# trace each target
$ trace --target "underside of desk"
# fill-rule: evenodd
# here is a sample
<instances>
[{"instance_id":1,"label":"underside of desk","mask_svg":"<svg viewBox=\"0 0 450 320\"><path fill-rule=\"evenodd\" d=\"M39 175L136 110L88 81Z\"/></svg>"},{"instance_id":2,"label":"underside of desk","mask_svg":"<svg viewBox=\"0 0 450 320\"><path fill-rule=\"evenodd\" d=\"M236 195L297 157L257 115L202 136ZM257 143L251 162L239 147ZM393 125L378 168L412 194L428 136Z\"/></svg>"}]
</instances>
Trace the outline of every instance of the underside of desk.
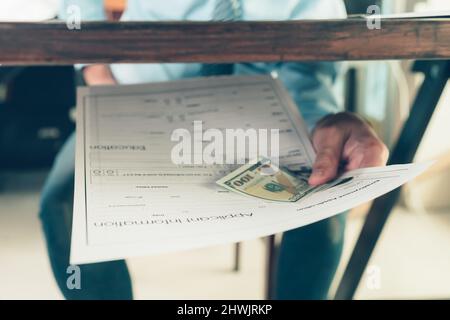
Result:
<instances>
[{"instance_id":1,"label":"underside of desk","mask_svg":"<svg viewBox=\"0 0 450 320\"><path fill-rule=\"evenodd\" d=\"M80 30L69 30L64 22L30 23L0 23L0 64L18 65L33 64L115 63L172 62L202 62L206 63L262 61L266 62L287 61L314 61L408 59L442 59L450 57L450 19L390 19L381 21L381 29L368 29L366 18L356 19L332 20L225 22L82 22Z\"/></svg>"}]
</instances>

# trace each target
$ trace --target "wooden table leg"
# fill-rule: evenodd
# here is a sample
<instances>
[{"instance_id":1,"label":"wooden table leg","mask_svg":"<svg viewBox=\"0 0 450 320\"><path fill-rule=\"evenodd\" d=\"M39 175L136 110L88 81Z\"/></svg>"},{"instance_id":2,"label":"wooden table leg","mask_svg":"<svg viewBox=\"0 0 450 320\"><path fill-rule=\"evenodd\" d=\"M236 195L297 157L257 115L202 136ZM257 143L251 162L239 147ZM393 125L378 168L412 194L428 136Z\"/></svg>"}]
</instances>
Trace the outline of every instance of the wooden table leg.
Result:
<instances>
[{"instance_id":1,"label":"wooden table leg","mask_svg":"<svg viewBox=\"0 0 450 320\"><path fill-rule=\"evenodd\" d=\"M265 238L266 246L266 274L265 281L266 279L265 298L268 300L273 299L274 276L275 270L276 256L275 239L275 235L272 235Z\"/></svg>"},{"instance_id":2,"label":"wooden table leg","mask_svg":"<svg viewBox=\"0 0 450 320\"><path fill-rule=\"evenodd\" d=\"M236 243L234 247L235 251L234 252L234 263L233 270L234 272L238 272L240 268L240 255L241 243Z\"/></svg>"},{"instance_id":3,"label":"wooden table leg","mask_svg":"<svg viewBox=\"0 0 450 320\"><path fill-rule=\"evenodd\" d=\"M414 71L425 72L425 79L418 93L411 111L410 115L403 128L399 138L390 158L389 164L396 164L412 162L416 152L442 93L450 76L450 61L420 61L415 63L414 67ZM397 189L375 200L369 212L359 237L336 292L335 299L342 300L352 299L356 291L375 246L391 211L397 202L400 194L400 189Z\"/></svg>"}]
</instances>

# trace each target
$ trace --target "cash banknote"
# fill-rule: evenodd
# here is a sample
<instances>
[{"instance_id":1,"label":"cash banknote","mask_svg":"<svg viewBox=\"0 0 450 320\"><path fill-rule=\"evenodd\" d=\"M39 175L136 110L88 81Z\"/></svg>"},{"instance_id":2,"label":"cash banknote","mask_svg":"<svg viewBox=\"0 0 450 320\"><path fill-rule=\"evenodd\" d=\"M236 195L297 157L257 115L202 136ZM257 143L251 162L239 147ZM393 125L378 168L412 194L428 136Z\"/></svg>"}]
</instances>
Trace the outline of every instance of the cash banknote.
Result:
<instances>
[{"instance_id":1,"label":"cash banknote","mask_svg":"<svg viewBox=\"0 0 450 320\"><path fill-rule=\"evenodd\" d=\"M318 186L310 186L308 182L309 175L311 174L311 168L303 166L299 166L294 169L287 167L279 167L266 158L259 158L258 161L246 164L217 181L218 184L232 191L246 195L270 201L287 202L295 202L309 195L335 186L350 181L352 178L340 179L336 179L328 183Z\"/></svg>"}]
</instances>

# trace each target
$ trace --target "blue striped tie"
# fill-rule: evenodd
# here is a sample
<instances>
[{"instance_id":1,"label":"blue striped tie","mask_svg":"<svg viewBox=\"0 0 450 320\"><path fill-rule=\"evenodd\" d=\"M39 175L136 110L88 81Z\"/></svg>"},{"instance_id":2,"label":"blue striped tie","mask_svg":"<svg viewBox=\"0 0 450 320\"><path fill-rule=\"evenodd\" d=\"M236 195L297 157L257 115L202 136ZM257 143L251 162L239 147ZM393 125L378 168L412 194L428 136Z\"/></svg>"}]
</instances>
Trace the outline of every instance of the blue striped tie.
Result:
<instances>
[{"instance_id":1,"label":"blue striped tie","mask_svg":"<svg viewBox=\"0 0 450 320\"><path fill-rule=\"evenodd\" d=\"M242 7L241 0L216 0L212 16L212 21L233 21L242 19ZM228 75L233 73L234 64L226 63L224 64L203 64L200 72L202 76Z\"/></svg>"}]
</instances>

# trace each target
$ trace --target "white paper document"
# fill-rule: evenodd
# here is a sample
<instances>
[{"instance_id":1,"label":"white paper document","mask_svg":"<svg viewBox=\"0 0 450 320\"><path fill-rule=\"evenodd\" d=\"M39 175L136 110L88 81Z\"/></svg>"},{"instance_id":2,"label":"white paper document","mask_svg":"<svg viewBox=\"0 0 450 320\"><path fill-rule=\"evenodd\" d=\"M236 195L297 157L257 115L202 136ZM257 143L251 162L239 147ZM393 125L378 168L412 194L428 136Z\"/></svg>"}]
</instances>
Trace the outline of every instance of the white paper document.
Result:
<instances>
[{"instance_id":1,"label":"white paper document","mask_svg":"<svg viewBox=\"0 0 450 320\"><path fill-rule=\"evenodd\" d=\"M192 134L192 153L194 159L203 159L208 143L202 133L211 128L225 133L227 129L257 129L264 133L278 128L279 138L279 164L284 167L310 169L315 157L305 125L297 108L279 81L268 76L246 77L213 77L154 84L80 88L78 93L74 208L71 251L71 264L78 264L104 261L236 242L277 233L303 226L338 214L377 197L394 189L417 176L427 168L428 164L411 164L358 170L345 174L346 182L291 203L272 202L240 195L217 185L216 181L241 165L209 165L199 162L176 164L173 160L173 151L178 142L171 140L174 130L181 128ZM270 144L266 151L270 155L274 148ZM201 130L195 128L194 123L201 123Z\"/></svg>"}]
</instances>

